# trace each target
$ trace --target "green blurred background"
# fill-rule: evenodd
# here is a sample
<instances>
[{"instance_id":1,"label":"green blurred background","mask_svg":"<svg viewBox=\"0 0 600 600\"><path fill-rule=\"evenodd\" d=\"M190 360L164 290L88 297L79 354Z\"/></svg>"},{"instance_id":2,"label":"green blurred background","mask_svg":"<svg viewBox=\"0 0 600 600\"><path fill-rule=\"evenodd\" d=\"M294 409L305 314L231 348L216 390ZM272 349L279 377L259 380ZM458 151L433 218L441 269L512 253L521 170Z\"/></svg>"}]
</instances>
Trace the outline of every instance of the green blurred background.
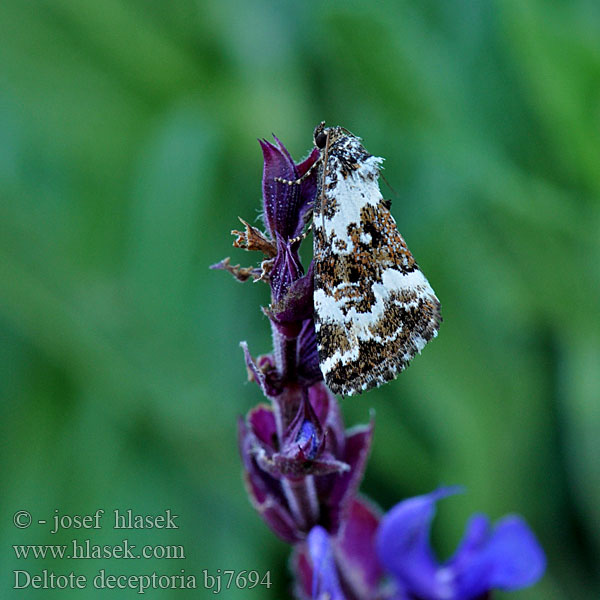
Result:
<instances>
[{"instance_id":1,"label":"green blurred background","mask_svg":"<svg viewBox=\"0 0 600 600\"><path fill-rule=\"evenodd\" d=\"M348 425L364 422L374 406L377 430L363 490L385 510L406 496L427 492L441 483L464 483L468 493L442 502L433 532L442 557L451 553L471 512L483 511L495 518L512 511L525 515L548 552L549 571L537 587L510 595L517 600L598 598L598 558L600 543L600 325L600 5L594 0L549 1L527 0L406 2L173 0L3 0L0 5L0 470L3 480L0 529L2 598L135 597L135 591L14 591L13 569L83 573L91 579L101 567L112 573L197 574L200 590L149 590L151 598L211 598L213 592L202 589L202 569L271 570L272 589L221 592L227 598L289 598L288 547L274 538L250 507L241 482L235 419L262 400L257 386L248 384L238 341L246 339L255 355L270 350L269 324L258 308L269 301L266 285L240 284L206 267L227 255L246 266L259 258L230 248L238 214L253 222L259 209L262 157L256 138L276 133L298 160L312 148L312 129L322 118L358 133L372 153L386 157L384 189L402 233L443 303L444 322L439 336L396 382L343 404ZM186 560L110 561L17 560L11 545L66 543L75 537L103 544L184 544ZM170 508L179 518L179 530L120 533L106 524L100 531L67 531L54 535L38 523L20 531L11 524L14 511L28 509L36 519L51 519L54 513L89 514L100 508L159 514Z\"/></svg>"}]
</instances>

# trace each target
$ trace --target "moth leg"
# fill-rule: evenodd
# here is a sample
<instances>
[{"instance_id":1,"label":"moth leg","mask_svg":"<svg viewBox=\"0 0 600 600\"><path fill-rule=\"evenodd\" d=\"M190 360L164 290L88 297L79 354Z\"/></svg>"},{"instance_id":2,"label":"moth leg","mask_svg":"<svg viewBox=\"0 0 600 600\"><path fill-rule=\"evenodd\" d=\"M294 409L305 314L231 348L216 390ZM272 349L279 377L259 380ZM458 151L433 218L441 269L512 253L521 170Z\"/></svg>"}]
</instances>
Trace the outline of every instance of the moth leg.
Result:
<instances>
[{"instance_id":1,"label":"moth leg","mask_svg":"<svg viewBox=\"0 0 600 600\"><path fill-rule=\"evenodd\" d=\"M325 185L327 173L328 159L330 144L330 135L331 129L328 128L323 131L326 132L326 137L323 151L321 156L323 157L323 163L321 187L321 204L319 209L321 216L321 224L323 232L325 232L324 206L325 202L325 191L326 187ZM324 121L320 126L324 126Z\"/></svg>"},{"instance_id":2,"label":"moth leg","mask_svg":"<svg viewBox=\"0 0 600 600\"><path fill-rule=\"evenodd\" d=\"M315 168L321 162L321 158L319 158L311 166L304 175L299 178L295 180L289 180L279 177L274 177L274 181L290 185L288 186L294 185L298 185L308 178L312 172Z\"/></svg>"}]
</instances>

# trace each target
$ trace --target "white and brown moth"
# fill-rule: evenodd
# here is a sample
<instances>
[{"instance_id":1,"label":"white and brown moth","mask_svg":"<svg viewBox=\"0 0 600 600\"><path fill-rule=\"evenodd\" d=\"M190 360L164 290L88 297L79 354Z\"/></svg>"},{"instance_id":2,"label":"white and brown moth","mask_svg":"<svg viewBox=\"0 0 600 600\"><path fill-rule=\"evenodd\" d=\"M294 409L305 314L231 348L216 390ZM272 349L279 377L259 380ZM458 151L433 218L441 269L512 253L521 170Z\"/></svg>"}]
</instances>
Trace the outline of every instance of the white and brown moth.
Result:
<instances>
[{"instance_id":1,"label":"white and brown moth","mask_svg":"<svg viewBox=\"0 0 600 600\"><path fill-rule=\"evenodd\" d=\"M384 159L368 154L358 138L339 126L326 128L322 122L314 131L314 142L321 152L318 168L318 191L313 210L314 250L314 297L315 323L320 366L328 386L335 393L351 395L365 391L395 378L437 333L441 319L440 302L407 247L390 212L390 202L383 199L378 182L380 166Z\"/></svg>"},{"instance_id":2,"label":"white and brown moth","mask_svg":"<svg viewBox=\"0 0 600 600\"><path fill-rule=\"evenodd\" d=\"M314 142L321 154L314 167L318 167L317 194L313 207L314 255L314 303L315 325L320 368L331 391L345 396L360 393L394 379L437 333L441 321L440 302L407 247L390 212L390 202L383 199L378 182L382 158L370 155L362 145L360 139L341 127L326 128L323 121L314 130ZM278 179L291 185L298 182Z\"/></svg>"}]
</instances>

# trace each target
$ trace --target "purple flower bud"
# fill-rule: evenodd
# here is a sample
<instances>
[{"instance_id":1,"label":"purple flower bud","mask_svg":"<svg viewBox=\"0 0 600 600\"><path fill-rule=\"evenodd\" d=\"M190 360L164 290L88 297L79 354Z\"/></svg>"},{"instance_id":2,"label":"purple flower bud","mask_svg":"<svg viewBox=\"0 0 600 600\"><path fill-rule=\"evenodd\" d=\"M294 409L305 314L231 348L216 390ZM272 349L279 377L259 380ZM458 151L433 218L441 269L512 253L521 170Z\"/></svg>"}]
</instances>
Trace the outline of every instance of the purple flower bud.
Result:
<instances>
[{"instance_id":1,"label":"purple flower bud","mask_svg":"<svg viewBox=\"0 0 600 600\"><path fill-rule=\"evenodd\" d=\"M315 426L309 421L304 420L301 426L295 441L300 451L305 458L305 460L313 460L315 457L320 446L319 440ZM324 441L322 437L320 441Z\"/></svg>"},{"instance_id":2,"label":"purple flower bud","mask_svg":"<svg viewBox=\"0 0 600 600\"><path fill-rule=\"evenodd\" d=\"M312 319L314 310L313 305L314 284L313 273L313 267L311 262L307 275L299 277L303 272L299 269L295 270L298 276L293 280L284 283L280 275L280 278L276 285L281 289L285 286L285 293L279 294L278 301L271 307L272 319L278 323L286 323L302 321Z\"/></svg>"},{"instance_id":3,"label":"purple flower bud","mask_svg":"<svg viewBox=\"0 0 600 600\"><path fill-rule=\"evenodd\" d=\"M263 186L263 211L265 224L274 239L277 232L286 241L299 235L304 227L304 220L316 193L316 171L314 171L299 184L292 185L276 180L283 179L290 181L294 181L305 175L319 157L319 151L315 148L306 160L296 166L285 147L274 135L277 146L265 140L259 140L264 155Z\"/></svg>"},{"instance_id":4,"label":"purple flower bud","mask_svg":"<svg viewBox=\"0 0 600 600\"><path fill-rule=\"evenodd\" d=\"M293 453L301 460L308 461L313 460L318 454L322 454L325 442L323 429L308 398L305 396L294 420L291 422L283 436L283 448L291 448Z\"/></svg>"},{"instance_id":5,"label":"purple flower bud","mask_svg":"<svg viewBox=\"0 0 600 600\"><path fill-rule=\"evenodd\" d=\"M292 243L283 239L284 238L276 231L277 249L277 254L274 260L271 275L271 285L273 301L277 303L281 301L292 284L299 279L304 273L297 250L298 242Z\"/></svg>"},{"instance_id":6,"label":"purple flower bud","mask_svg":"<svg viewBox=\"0 0 600 600\"><path fill-rule=\"evenodd\" d=\"M284 433L282 437L281 451L273 455L273 465L274 473L292 478L310 475L319 475L336 474L349 470L349 466L343 462L336 459L334 455L327 451L323 429L307 397L303 397L297 414ZM268 469L270 465L261 465Z\"/></svg>"}]
</instances>

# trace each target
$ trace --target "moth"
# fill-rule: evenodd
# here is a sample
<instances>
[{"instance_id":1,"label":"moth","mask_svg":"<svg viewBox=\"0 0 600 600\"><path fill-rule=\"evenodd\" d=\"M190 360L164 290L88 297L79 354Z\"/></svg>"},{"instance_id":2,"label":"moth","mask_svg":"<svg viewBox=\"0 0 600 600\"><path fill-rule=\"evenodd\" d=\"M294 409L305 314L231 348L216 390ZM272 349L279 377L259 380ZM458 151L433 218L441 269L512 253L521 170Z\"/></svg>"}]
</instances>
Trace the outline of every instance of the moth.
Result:
<instances>
[{"instance_id":1,"label":"moth","mask_svg":"<svg viewBox=\"0 0 600 600\"><path fill-rule=\"evenodd\" d=\"M438 332L441 319L440 302L416 262L399 232L390 211L390 202L383 199L378 182L382 158L370 155L362 145L360 139L341 127L326 128L323 122L314 130L314 143L321 153L318 163L318 190L313 209L314 263L314 313L320 367L330 391L346 396L357 394L394 379Z\"/></svg>"}]
</instances>

